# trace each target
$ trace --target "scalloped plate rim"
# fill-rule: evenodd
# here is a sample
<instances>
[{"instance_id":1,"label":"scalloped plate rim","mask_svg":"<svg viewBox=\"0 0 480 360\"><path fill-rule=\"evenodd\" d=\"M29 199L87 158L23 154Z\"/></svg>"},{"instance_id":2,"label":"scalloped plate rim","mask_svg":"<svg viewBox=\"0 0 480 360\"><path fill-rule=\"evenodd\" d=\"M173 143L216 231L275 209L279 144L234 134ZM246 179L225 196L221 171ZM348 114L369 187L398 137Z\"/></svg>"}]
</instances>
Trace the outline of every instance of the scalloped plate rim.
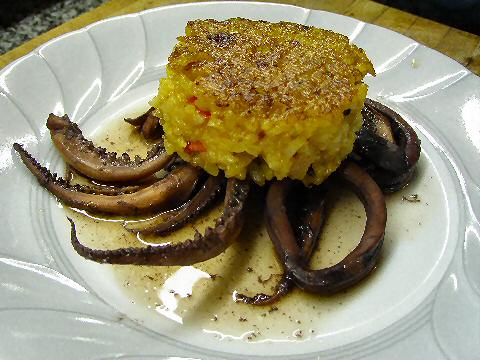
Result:
<instances>
[{"instance_id":1,"label":"scalloped plate rim","mask_svg":"<svg viewBox=\"0 0 480 360\"><path fill-rule=\"evenodd\" d=\"M132 14L127 14L101 20L74 31L68 33L52 39L36 48L29 53L15 60L0 71L0 77L13 70L16 65L25 59L31 56L42 56L38 53L45 47L52 46L56 43L67 39L71 36L78 33L82 33L92 28L111 21L121 21L122 18L135 17L141 16L145 14L168 10L173 8L186 7L184 8L193 7L214 6L218 4L229 5L235 5L228 1L209 2L190 3L170 5L146 10ZM239 1L234 3L236 5L249 6L253 5L268 6L291 8L296 8L309 11L308 14L312 12L327 13L331 14L330 12L321 10L308 9L294 5L257 2ZM455 60L445 55L434 49L423 46L438 57L439 55L443 58L448 58L452 65L456 66L459 70L466 70L467 72L466 76L471 75L475 75ZM405 38L417 43L416 41L406 36L373 24L365 23L372 27L381 29L383 31L387 30L390 35L393 36ZM339 14L334 14L336 16L353 19L359 23L364 22L351 17ZM4 92L2 88L1 92Z\"/></svg>"}]
</instances>

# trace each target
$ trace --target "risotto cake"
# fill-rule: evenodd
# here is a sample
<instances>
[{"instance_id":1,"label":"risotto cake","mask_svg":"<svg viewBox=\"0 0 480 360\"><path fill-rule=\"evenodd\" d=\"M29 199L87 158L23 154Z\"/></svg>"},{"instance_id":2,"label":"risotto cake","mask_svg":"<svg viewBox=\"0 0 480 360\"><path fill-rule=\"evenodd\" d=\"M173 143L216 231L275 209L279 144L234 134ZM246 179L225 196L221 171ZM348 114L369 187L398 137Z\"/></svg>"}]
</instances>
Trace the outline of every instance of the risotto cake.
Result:
<instances>
[{"instance_id":1,"label":"risotto cake","mask_svg":"<svg viewBox=\"0 0 480 360\"><path fill-rule=\"evenodd\" d=\"M273 178L281 179L286 177L301 180L306 184L319 184L338 167L342 160L352 151L355 135L362 123L361 111L366 97L367 87L362 81L367 72L375 76L374 68L363 50L351 44L346 36L322 29L287 22L273 23L236 18L224 21L202 20L188 22L185 36L178 37L178 42L169 58L167 77L161 80L158 93L151 103L163 124L165 147L169 153L176 152L185 160L201 167L214 176L222 170L226 176L242 179L248 176L260 185Z\"/></svg>"}]
</instances>

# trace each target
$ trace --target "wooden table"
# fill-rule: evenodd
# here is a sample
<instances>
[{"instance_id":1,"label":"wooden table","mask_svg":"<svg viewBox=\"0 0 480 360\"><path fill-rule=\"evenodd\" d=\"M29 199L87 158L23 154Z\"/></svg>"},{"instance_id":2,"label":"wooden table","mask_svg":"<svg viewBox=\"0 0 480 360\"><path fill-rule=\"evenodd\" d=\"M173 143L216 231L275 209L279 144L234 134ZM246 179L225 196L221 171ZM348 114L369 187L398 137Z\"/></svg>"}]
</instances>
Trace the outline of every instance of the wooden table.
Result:
<instances>
[{"instance_id":1,"label":"wooden table","mask_svg":"<svg viewBox=\"0 0 480 360\"><path fill-rule=\"evenodd\" d=\"M368 0L272 0L268 1L292 4L308 8L324 10L353 17L362 21L379 25L403 34L456 60L476 74L480 76L480 36L469 33L429 20ZM192 2L191 0L111 0L101 6L53 29L33 39L10 51L0 57L0 69L14 60L28 53L40 45L53 38L68 32L76 30L99 20L124 14L132 13L159 6L177 3Z\"/></svg>"}]
</instances>

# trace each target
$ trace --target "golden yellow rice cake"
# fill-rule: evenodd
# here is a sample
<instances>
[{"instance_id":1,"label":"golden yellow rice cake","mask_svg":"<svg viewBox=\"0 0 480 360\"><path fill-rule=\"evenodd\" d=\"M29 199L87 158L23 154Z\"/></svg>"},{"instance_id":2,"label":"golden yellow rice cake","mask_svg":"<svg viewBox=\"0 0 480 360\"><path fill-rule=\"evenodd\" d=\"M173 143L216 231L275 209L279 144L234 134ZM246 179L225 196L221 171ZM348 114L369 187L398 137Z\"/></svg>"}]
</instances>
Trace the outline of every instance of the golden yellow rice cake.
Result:
<instances>
[{"instance_id":1,"label":"golden yellow rice cake","mask_svg":"<svg viewBox=\"0 0 480 360\"><path fill-rule=\"evenodd\" d=\"M338 167L341 162L352 150L356 132L361 128L361 112L368 88L362 81L366 73L375 74L372 64L361 49L349 43L348 37L330 31L287 22L273 23L236 18L224 21L202 20L188 22L185 36L180 37L169 59L166 78L161 79L158 94L151 102L162 122L166 149L170 153L177 152L184 160L201 167L214 176L223 170L227 177L245 178L249 176L260 185L273 178L282 179L286 177L301 180L306 184L319 184Z\"/></svg>"}]
</instances>

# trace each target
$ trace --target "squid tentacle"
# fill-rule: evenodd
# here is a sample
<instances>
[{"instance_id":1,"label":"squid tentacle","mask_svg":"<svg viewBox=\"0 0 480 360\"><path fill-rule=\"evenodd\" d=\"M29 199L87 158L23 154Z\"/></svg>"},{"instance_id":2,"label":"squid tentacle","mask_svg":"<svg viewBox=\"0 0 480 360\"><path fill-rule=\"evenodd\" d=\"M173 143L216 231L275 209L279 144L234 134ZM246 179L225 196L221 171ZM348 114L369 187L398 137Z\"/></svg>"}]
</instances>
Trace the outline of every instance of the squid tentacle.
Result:
<instances>
[{"instance_id":1,"label":"squid tentacle","mask_svg":"<svg viewBox=\"0 0 480 360\"><path fill-rule=\"evenodd\" d=\"M295 236L287 217L285 205L285 198L292 184L287 181L281 181L272 185L267 195L267 230L286 271L290 272L297 286L307 291L320 294L331 294L342 290L358 282L369 274L373 269L378 259L383 242L386 222L386 207L382 191L369 175L354 163L345 162L337 172L338 176L351 186L364 205L367 217L365 229L360 242L355 249L337 264L327 268L316 270L311 269L303 262L301 250L295 240Z\"/></svg>"},{"instance_id":2,"label":"squid tentacle","mask_svg":"<svg viewBox=\"0 0 480 360\"><path fill-rule=\"evenodd\" d=\"M121 248L113 250L105 250L93 249L81 244L77 237L74 222L70 218L71 227L71 242L77 253L83 257L100 263L121 264L152 265L189 265L207 260L220 254L238 237L243 225L245 204L249 191L250 186L248 182L230 178L227 185L223 214L216 221L214 227L207 228L203 236L197 232L193 238L177 244L161 244L156 246Z\"/></svg>"},{"instance_id":3,"label":"squid tentacle","mask_svg":"<svg viewBox=\"0 0 480 360\"><path fill-rule=\"evenodd\" d=\"M124 215L130 215L148 212L161 208L172 208L184 203L189 197L196 185L201 174L201 169L189 165L181 166L171 172L164 178L148 186L137 191L118 194L97 194L94 189L81 185L70 185L68 181L51 173L47 168L43 167L19 144L15 143L14 148L19 154L25 165L37 179L41 186L57 197L61 201L70 206L88 211Z\"/></svg>"},{"instance_id":4,"label":"squid tentacle","mask_svg":"<svg viewBox=\"0 0 480 360\"><path fill-rule=\"evenodd\" d=\"M324 208L325 200L323 192L316 187L309 190L308 195L309 202L306 207L306 215L299 227L299 246L302 253L302 261L308 263L315 249L325 219L324 214ZM248 296L244 294L236 294L236 300L248 304L261 306L270 305L278 301L292 290L295 284L292 274L288 271L283 273L281 278L278 282L272 294L259 293L253 296Z\"/></svg>"},{"instance_id":5,"label":"squid tentacle","mask_svg":"<svg viewBox=\"0 0 480 360\"><path fill-rule=\"evenodd\" d=\"M142 126L146 121L149 116L152 115L155 108L151 107L146 111L146 112L134 118L125 118L124 121L133 126Z\"/></svg>"},{"instance_id":6,"label":"squid tentacle","mask_svg":"<svg viewBox=\"0 0 480 360\"><path fill-rule=\"evenodd\" d=\"M364 121L362 128L357 135L354 147L354 151L351 156L355 160L364 165L368 172L385 192L393 192L405 187L412 177L421 153L420 140L412 127L397 113L391 109L371 99L366 99L362 114ZM379 133L379 125L386 130Z\"/></svg>"},{"instance_id":7,"label":"squid tentacle","mask_svg":"<svg viewBox=\"0 0 480 360\"><path fill-rule=\"evenodd\" d=\"M134 221L126 222L124 226L128 231L143 234L148 234L165 235L183 226L189 221L198 216L218 195L224 183L224 178L220 176L209 176L209 177L197 194L180 208L172 212L172 215L166 214L160 214L150 219L138 221Z\"/></svg>"},{"instance_id":8,"label":"squid tentacle","mask_svg":"<svg viewBox=\"0 0 480 360\"><path fill-rule=\"evenodd\" d=\"M124 153L119 157L116 152L109 152L104 148L95 146L91 141L86 139L83 135L77 124L71 122L67 115L60 117L50 113L47 122L47 127L50 131L52 141L66 162L80 173L92 179L107 182L124 182L142 179L152 175L166 166L172 161L175 156L167 154L162 144L155 144L152 149L148 151L147 155L143 160L138 155L132 160L128 154Z\"/></svg>"}]
</instances>

